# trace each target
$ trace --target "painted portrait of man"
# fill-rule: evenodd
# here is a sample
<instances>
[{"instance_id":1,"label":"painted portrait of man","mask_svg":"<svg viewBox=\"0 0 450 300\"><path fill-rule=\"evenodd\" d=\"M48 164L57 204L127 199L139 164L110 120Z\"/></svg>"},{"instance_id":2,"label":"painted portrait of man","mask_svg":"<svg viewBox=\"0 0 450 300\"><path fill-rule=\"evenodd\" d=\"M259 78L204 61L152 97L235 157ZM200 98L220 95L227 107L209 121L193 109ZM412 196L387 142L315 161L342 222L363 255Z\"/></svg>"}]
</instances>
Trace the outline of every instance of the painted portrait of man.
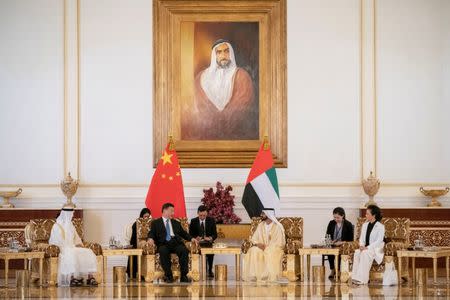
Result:
<instances>
[{"instance_id":1,"label":"painted portrait of man","mask_svg":"<svg viewBox=\"0 0 450 300\"><path fill-rule=\"evenodd\" d=\"M192 105L182 118L182 138L188 140L250 140L259 138L258 98L257 81L246 69L250 69L247 64L247 68L239 66L236 57L238 50L230 39L220 38L210 44L209 65L199 70L194 76L193 101Z\"/></svg>"}]
</instances>

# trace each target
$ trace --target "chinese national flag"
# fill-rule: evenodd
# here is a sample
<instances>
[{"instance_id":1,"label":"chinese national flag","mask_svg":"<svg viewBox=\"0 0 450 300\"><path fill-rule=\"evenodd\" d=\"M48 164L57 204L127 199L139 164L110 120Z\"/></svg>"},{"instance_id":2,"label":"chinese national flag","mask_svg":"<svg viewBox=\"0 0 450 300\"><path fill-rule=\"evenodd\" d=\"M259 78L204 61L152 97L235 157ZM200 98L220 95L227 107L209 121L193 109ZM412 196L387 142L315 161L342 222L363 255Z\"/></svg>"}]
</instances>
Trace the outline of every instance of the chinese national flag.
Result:
<instances>
[{"instance_id":1,"label":"chinese national flag","mask_svg":"<svg viewBox=\"0 0 450 300\"><path fill-rule=\"evenodd\" d=\"M151 214L153 218L157 218L161 217L163 204L169 202L175 205L175 213L174 217L186 217L186 211L184 193L181 172L176 152L171 146L170 142L166 147L166 148L158 163L148 191L145 204L147 208L151 210Z\"/></svg>"}]
</instances>

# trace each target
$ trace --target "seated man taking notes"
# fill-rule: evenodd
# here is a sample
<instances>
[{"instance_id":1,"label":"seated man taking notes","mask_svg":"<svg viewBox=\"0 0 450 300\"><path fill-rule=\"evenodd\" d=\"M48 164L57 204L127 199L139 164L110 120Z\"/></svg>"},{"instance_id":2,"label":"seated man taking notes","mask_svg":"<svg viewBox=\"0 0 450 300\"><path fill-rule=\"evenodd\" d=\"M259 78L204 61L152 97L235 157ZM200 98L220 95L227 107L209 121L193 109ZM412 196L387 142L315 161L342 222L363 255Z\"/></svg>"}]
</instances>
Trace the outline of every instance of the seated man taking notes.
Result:
<instances>
[{"instance_id":1,"label":"seated man taking notes","mask_svg":"<svg viewBox=\"0 0 450 300\"><path fill-rule=\"evenodd\" d=\"M207 216L208 214L207 207L204 205L200 205L197 211L198 217L192 219L190 223L189 230L190 235L195 238L199 241L201 247L213 246L211 245L217 237L217 232L215 220L212 218ZM213 278L214 276L212 270L214 255L211 254L207 255L208 277Z\"/></svg>"}]
</instances>

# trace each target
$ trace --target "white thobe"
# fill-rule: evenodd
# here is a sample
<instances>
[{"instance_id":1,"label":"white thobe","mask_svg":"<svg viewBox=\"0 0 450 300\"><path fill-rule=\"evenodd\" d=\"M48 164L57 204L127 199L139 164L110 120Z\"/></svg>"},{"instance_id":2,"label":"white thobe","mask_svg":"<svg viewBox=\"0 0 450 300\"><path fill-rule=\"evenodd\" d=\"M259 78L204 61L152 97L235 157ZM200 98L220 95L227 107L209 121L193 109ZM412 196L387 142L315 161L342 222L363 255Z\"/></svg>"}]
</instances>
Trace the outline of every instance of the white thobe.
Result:
<instances>
[{"instance_id":1,"label":"white thobe","mask_svg":"<svg viewBox=\"0 0 450 300\"><path fill-rule=\"evenodd\" d=\"M82 241L71 221L71 215L70 218L70 222L58 222L61 215L53 226L50 235L49 244L59 246L60 252L58 259L58 285L68 285L72 276L77 277L88 274L97 272L97 261L96 256L91 249L79 247L76 246L81 245Z\"/></svg>"},{"instance_id":2,"label":"white thobe","mask_svg":"<svg viewBox=\"0 0 450 300\"><path fill-rule=\"evenodd\" d=\"M266 222L261 222L258 226L251 239L253 244L263 244L267 247L263 250L256 246L251 247L244 257L243 272L243 280L248 281L254 280L261 281L277 281L282 275L282 260L284 253L285 238L284 231L276 224L266 227Z\"/></svg>"}]
</instances>

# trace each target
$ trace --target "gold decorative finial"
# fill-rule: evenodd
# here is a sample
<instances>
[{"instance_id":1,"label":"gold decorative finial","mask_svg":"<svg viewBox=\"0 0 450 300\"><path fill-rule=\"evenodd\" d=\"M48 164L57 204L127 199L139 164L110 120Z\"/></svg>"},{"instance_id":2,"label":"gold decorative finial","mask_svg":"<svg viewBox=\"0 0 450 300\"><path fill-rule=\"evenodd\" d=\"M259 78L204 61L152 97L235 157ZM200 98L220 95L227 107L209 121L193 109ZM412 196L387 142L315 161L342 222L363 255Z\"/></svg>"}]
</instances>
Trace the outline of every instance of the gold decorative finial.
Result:
<instances>
[{"instance_id":1,"label":"gold decorative finial","mask_svg":"<svg viewBox=\"0 0 450 300\"><path fill-rule=\"evenodd\" d=\"M172 151L174 150L174 146L173 135L169 135L169 150Z\"/></svg>"},{"instance_id":2,"label":"gold decorative finial","mask_svg":"<svg viewBox=\"0 0 450 300\"><path fill-rule=\"evenodd\" d=\"M269 148L269 142L267 134L266 136L265 134L263 142L264 144L263 148L264 150L268 150Z\"/></svg>"}]
</instances>

